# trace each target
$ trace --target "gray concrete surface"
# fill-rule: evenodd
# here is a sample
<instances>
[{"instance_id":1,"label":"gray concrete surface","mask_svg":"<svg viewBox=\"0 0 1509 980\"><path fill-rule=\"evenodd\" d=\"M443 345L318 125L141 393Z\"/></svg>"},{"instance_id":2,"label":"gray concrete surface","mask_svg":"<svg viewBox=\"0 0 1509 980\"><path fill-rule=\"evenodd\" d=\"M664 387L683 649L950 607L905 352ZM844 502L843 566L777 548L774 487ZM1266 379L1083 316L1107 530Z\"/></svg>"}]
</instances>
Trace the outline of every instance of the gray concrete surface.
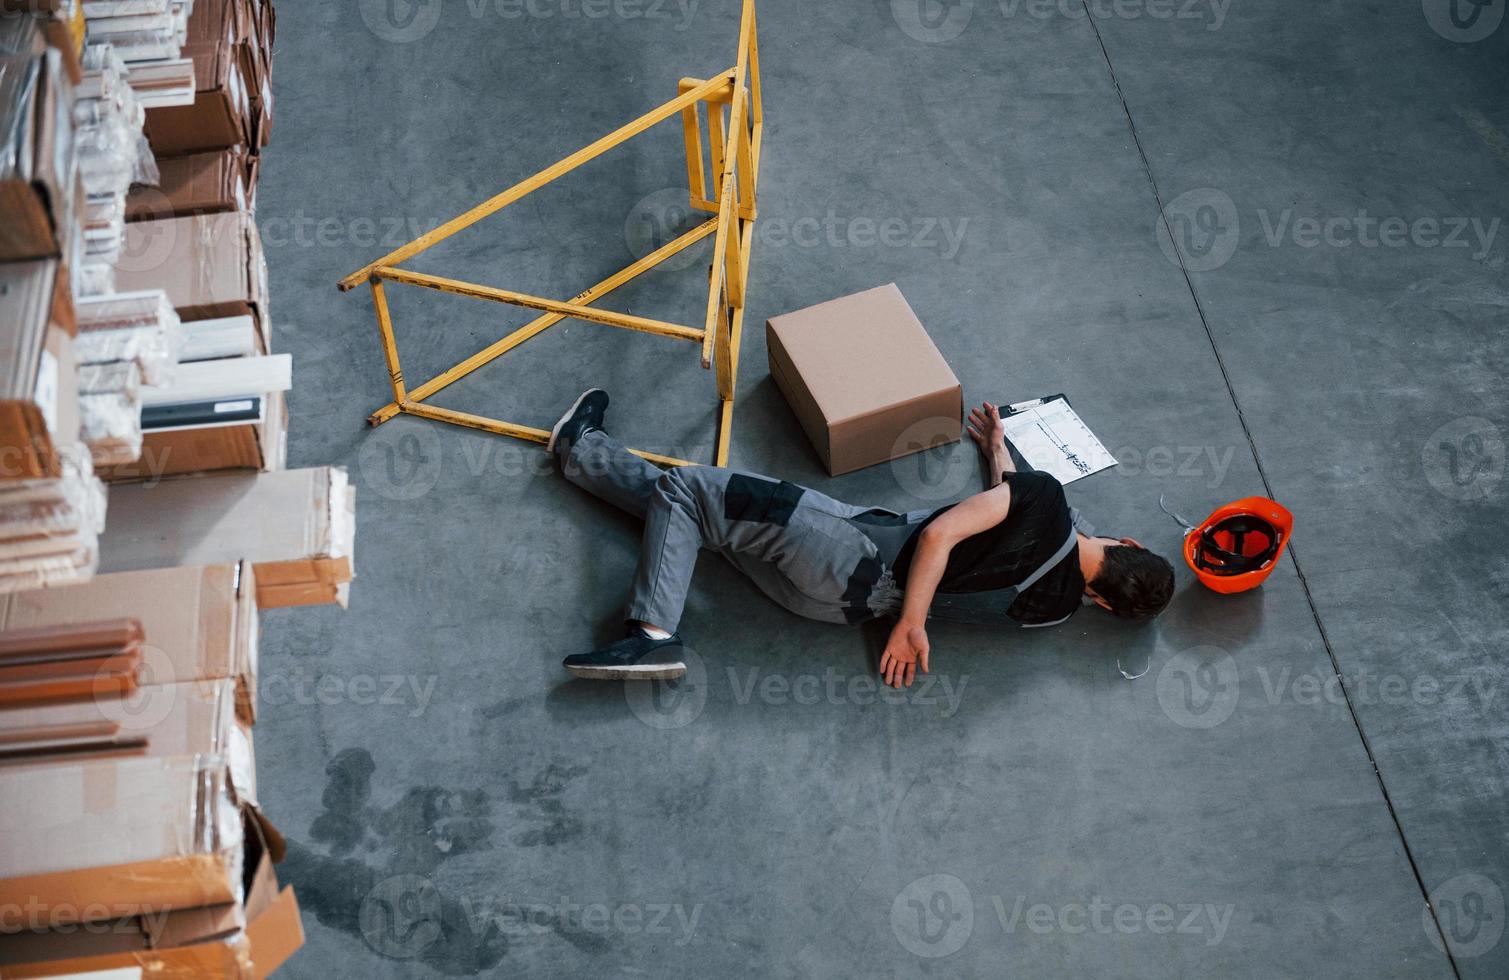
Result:
<instances>
[{"instance_id":1,"label":"gray concrete surface","mask_svg":"<svg viewBox=\"0 0 1509 980\"><path fill-rule=\"evenodd\" d=\"M733 461L857 501L912 508L963 496L979 478L969 443L829 480L767 375L762 325L766 316L890 280L899 283L975 401L1066 391L1123 464L1071 488L1071 499L1101 525L1173 553L1178 531L1156 508L1160 493L1189 516L1269 486L1300 521L1294 553L1259 592L1225 600L1201 591L1180 566L1180 597L1155 627L1133 630L1088 611L1060 629L1022 634L937 626L932 686L887 703L873 689L875 635L791 618L714 560L704 561L685 625L698 667L675 691L568 682L557 661L612 635L638 544L637 527L569 486L526 444L404 417L371 431L363 416L387 399L368 299L334 292L334 279L665 99L681 75L716 72L733 59L734 1L282 3L276 66L277 119L258 206L271 267L278 347L296 355L290 464L345 463L359 486L358 575L350 607L267 614L257 743L262 802L292 842L281 875L299 889L309 943L284 971L290 977L540 976L1503 977L1509 969L1503 701L1505 348L1506 66L1502 2L1455 27L1444 3L1099 3L965 2L761 3L768 142ZM679 134L665 126L414 262L414 267L565 297L622 265L678 222ZM588 383L614 392L613 428L640 446L703 456L711 451L711 382L689 347L568 321L436 398L438 404L544 425ZM426 378L526 319L486 303L394 292L407 376ZM696 317L702 253L625 291L608 305L652 316Z\"/></svg>"}]
</instances>

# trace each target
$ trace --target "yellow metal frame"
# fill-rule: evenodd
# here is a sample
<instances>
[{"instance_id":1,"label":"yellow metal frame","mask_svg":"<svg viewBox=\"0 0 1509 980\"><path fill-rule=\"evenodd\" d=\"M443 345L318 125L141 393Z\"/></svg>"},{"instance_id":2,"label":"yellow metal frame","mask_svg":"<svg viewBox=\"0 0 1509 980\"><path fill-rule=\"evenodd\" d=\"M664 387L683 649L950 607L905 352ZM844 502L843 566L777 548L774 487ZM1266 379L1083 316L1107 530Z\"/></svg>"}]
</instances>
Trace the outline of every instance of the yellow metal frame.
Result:
<instances>
[{"instance_id":1,"label":"yellow metal frame","mask_svg":"<svg viewBox=\"0 0 1509 980\"><path fill-rule=\"evenodd\" d=\"M381 342L392 386L394 400L368 416L373 426L405 413L540 443L548 440L548 430L436 407L424 400L567 317L695 343L700 346L702 368L715 370L719 412L714 464L727 464L754 222L763 120L756 35L754 0L743 0L736 66L709 79L681 78L677 97L340 280L339 288L346 292L366 281L370 285ZM691 207L714 215L708 220L565 302L407 270L399 264L517 201L546 184L677 114L681 115ZM390 282L539 310L543 314L412 390L405 386L385 289ZM607 310L592 305L613 290L710 235L714 240L708 299L703 326L695 327ZM662 465L692 465L689 461L635 449L636 454ZM701 103L707 121L710 185L704 178Z\"/></svg>"}]
</instances>

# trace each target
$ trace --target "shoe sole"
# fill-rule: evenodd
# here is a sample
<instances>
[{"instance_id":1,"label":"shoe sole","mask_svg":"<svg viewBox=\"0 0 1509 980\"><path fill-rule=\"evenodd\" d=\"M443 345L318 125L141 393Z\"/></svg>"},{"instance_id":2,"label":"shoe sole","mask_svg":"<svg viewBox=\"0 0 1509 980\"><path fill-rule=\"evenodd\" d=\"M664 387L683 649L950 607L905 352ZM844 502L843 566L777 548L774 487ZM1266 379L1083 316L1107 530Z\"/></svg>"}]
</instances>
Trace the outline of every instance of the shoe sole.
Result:
<instances>
[{"instance_id":1,"label":"shoe sole","mask_svg":"<svg viewBox=\"0 0 1509 980\"><path fill-rule=\"evenodd\" d=\"M686 674L686 665L681 662L670 664L634 665L618 666L577 666L567 665L564 669L577 678L595 680L664 680L679 679Z\"/></svg>"},{"instance_id":2,"label":"shoe sole","mask_svg":"<svg viewBox=\"0 0 1509 980\"><path fill-rule=\"evenodd\" d=\"M582 393L569 409L560 417L553 427L546 445L547 452L554 452L560 431L565 424L572 418L588 396L601 389L591 388Z\"/></svg>"}]
</instances>

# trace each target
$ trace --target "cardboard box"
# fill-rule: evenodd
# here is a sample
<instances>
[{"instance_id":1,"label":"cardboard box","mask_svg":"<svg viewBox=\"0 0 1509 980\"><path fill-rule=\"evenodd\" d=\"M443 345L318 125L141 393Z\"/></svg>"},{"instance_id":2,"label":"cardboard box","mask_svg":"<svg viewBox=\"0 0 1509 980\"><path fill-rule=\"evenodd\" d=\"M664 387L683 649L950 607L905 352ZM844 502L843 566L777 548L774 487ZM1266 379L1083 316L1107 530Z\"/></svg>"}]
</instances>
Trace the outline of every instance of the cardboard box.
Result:
<instances>
[{"instance_id":1,"label":"cardboard box","mask_svg":"<svg viewBox=\"0 0 1509 980\"><path fill-rule=\"evenodd\" d=\"M323 467L270 473L189 476L155 483L122 484L111 487L110 518L100 544L101 572L219 563L243 557L255 564L258 608L344 602L352 575L355 526L355 495L343 468Z\"/></svg>"},{"instance_id":2,"label":"cardboard box","mask_svg":"<svg viewBox=\"0 0 1509 980\"><path fill-rule=\"evenodd\" d=\"M282 391L265 394L264 416L261 420L238 424L144 432L141 457L133 462L106 468L100 471L101 478L112 483L132 482L188 474L240 470L269 472L284 469L286 462L287 409Z\"/></svg>"},{"instance_id":3,"label":"cardboard box","mask_svg":"<svg viewBox=\"0 0 1509 980\"><path fill-rule=\"evenodd\" d=\"M234 562L201 567L182 567L99 575L90 581L62 587L0 596L0 629L22 629L114 618L131 618L140 621L144 633L146 674L141 683L159 684L228 679L235 681L237 715L246 725L255 721L258 623L255 577L249 562Z\"/></svg>"},{"instance_id":4,"label":"cardboard box","mask_svg":"<svg viewBox=\"0 0 1509 980\"><path fill-rule=\"evenodd\" d=\"M0 14L0 216L0 262L60 256L72 231L68 219L76 207L77 167L72 124L73 91L59 50L47 46L39 20L33 17Z\"/></svg>"},{"instance_id":5,"label":"cardboard box","mask_svg":"<svg viewBox=\"0 0 1509 980\"><path fill-rule=\"evenodd\" d=\"M244 832L242 809L235 797L228 767L219 757L193 755L0 768L0 836L7 844L0 852L0 889L46 920L51 928L142 913L234 903L242 894Z\"/></svg>"},{"instance_id":6,"label":"cardboard box","mask_svg":"<svg viewBox=\"0 0 1509 980\"><path fill-rule=\"evenodd\" d=\"M193 105L149 108L146 113L146 131L153 151L160 156L171 156L250 143L253 137L250 82L246 79L243 46L253 29L250 12L243 0L221 0L217 2L195 4L188 22L188 41L182 48L182 55L194 61L196 94Z\"/></svg>"},{"instance_id":7,"label":"cardboard box","mask_svg":"<svg viewBox=\"0 0 1509 980\"><path fill-rule=\"evenodd\" d=\"M116 270L117 292L163 289L182 319L187 321L251 314L262 337L264 350L269 348L267 267L258 231L251 216L240 211L127 223L123 256Z\"/></svg>"},{"instance_id":8,"label":"cardboard box","mask_svg":"<svg viewBox=\"0 0 1509 980\"><path fill-rule=\"evenodd\" d=\"M248 184L251 173L245 148L239 147L178 157L158 158L160 181L156 188L135 186L127 196L127 221L152 220L175 216L252 210L253 201Z\"/></svg>"},{"instance_id":9,"label":"cardboard box","mask_svg":"<svg viewBox=\"0 0 1509 980\"><path fill-rule=\"evenodd\" d=\"M95 750L111 753L122 744L140 743L139 754L150 758L214 753L228 759L232 782L240 799L255 799L255 775L250 769L249 733L235 724L236 682L230 679L154 684L150 663L143 676L144 684L130 693L102 694L87 700L0 709L0 757L7 765L56 764L61 760L86 761Z\"/></svg>"},{"instance_id":10,"label":"cardboard box","mask_svg":"<svg viewBox=\"0 0 1509 980\"><path fill-rule=\"evenodd\" d=\"M67 930L31 929L0 932L0 973L8 977L57 977L99 971L140 968L145 975L166 980L212 978L260 980L274 973L305 941L293 888L279 886L273 865L283 846L267 840L276 833L256 811L245 811L243 865L250 870L244 881L243 894L234 901L198 907L146 911L93 923L91 928Z\"/></svg>"},{"instance_id":11,"label":"cardboard box","mask_svg":"<svg viewBox=\"0 0 1509 980\"><path fill-rule=\"evenodd\" d=\"M895 284L890 284L771 318L766 324L770 372L832 476L961 439L963 417L962 387Z\"/></svg>"},{"instance_id":12,"label":"cardboard box","mask_svg":"<svg viewBox=\"0 0 1509 980\"><path fill-rule=\"evenodd\" d=\"M9 977L56 977L113 969L141 969L145 976L187 980L214 977L260 980L282 966L303 944L303 925L299 920L299 904L292 888L280 888L273 864L283 854L282 838L258 811L243 808L243 887L235 900L191 908L149 909L91 922L86 929L47 929L47 921L29 913L48 910L23 906L23 929L0 932L0 973Z\"/></svg>"},{"instance_id":13,"label":"cardboard box","mask_svg":"<svg viewBox=\"0 0 1509 980\"><path fill-rule=\"evenodd\" d=\"M128 696L138 688L142 672L143 631L138 620L124 619L84 621L64 625L0 630L0 710L0 720L6 717L8 710L54 704L86 702L97 698L116 699Z\"/></svg>"},{"instance_id":14,"label":"cardboard box","mask_svg":"<svg viewBox=\"0 0 1509 980\"><path fill-rule=\"evenodd\" d=\"M58 477L65 448L76 443L79 435L79 409L76 366L71 335L57 323L57 282L61 266L56 258L0 264L0 392L0 479Z\"/></svg>"}]
</instances>

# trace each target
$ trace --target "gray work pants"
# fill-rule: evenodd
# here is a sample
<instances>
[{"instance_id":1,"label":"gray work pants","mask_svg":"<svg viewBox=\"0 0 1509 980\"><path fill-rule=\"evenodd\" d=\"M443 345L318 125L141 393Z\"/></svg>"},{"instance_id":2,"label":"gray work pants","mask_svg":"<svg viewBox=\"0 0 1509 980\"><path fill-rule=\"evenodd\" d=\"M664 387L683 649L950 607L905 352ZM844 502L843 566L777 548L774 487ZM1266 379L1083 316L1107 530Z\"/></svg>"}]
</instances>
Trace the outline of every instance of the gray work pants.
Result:
<instances>
[{"instance_id":1,"label":"gray work pants","mask_svg":"<svg viewBox=\"0 0 1509 980\"><path fill-rule=\"evenodd\" d=\"M645 519L644 540L625 618L675 631L680 623L699 549L706 548L725 556L765 594L790 611L815 620L836 623L857 623L899 610L902 595L888 566L910 529L926 512L905 515L850 505L803 487L759 475L718 467L690 466L663 470L634 455L605 433L594 429L566 449L560 463L567 479L619 508Z\"/></svg>"}]
</instances>

